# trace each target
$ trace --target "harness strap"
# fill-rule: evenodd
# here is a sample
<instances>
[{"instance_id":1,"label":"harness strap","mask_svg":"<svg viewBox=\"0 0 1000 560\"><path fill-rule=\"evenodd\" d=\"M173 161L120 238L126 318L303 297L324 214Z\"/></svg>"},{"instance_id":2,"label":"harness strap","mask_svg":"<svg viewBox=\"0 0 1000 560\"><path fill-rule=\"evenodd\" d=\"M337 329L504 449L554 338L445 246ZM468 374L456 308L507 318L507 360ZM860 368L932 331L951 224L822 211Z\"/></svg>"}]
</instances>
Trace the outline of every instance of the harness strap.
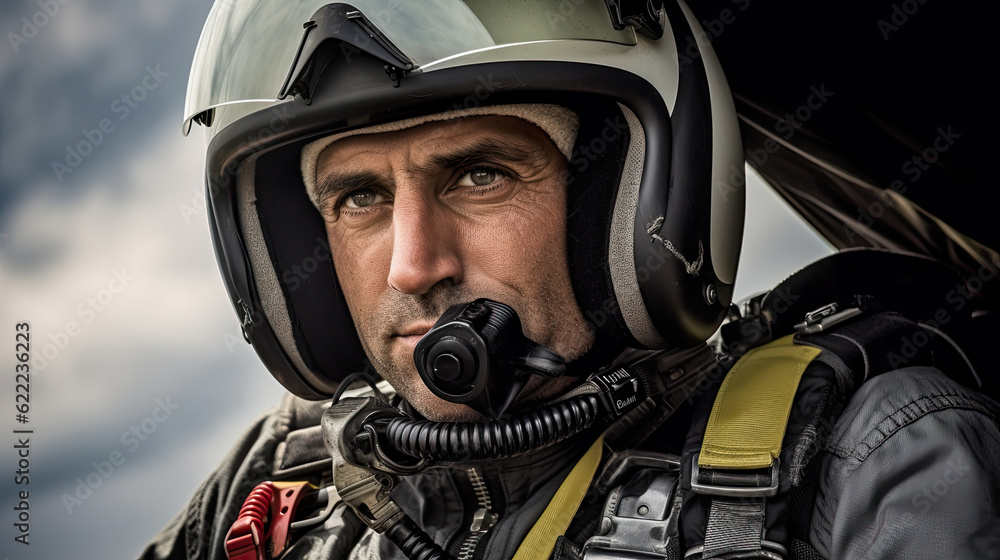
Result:
<instances>
[{"instance_id":1,"label":"harness strap","mask_svg":"<svg viewBox=\"0 0 1000 560\"><path fill-rule=\"evenodd\" d=\"M716 558L734 555L762 558L784 557L784 547L766 540L764 531L766 498L778 491L780 467L778 460L791 408L802 374L821 350L815 347L794 345L794 335L788 335L746 353L730 371L720 387L707 423L701 450L692 469L692 491L711 496L704 544L700 551L702 558Z\"/></svg>"},{"instance_id":2,"label":"harness strap","mask_svg":"<svg viewBox=\"0 0 1000 560\"><path fill-rule=\"evenodd\" d=\"M550 558L558 536L563 535L571 523L585 496L601 460L604 436L602 433L572 469L560 486L542 514L528 533L515 554L512 560L546 560Z\"/></svg>"},{"instance_id":3,"label":"harness strap","mask_svg":"<svg viewBox=\"0 0 1000 560\"><path fill-rule=\"evenodd\" d=\"M772 548L773 544L764 540L765 509L766 503L764 498L734 499L718 497L712 499L705 535L705 540L702 552L702 558L715 558L731 553L760 552L766 545Z\"/></svg>"},{"instance_id":4,"label":"harness strap","mask_svg":"<svg viewBox=\"0 0 1000 560\"><path fill-rule=\"evenodd\" d=\"M741 358L729 373L720 388L708 421L698 463L700 468L744 470L770 467L779 454L793 400L802 374L810 363L821 351L814 347L794 345L793 335L789 335L750 351Z\"/></svg>"}]
</instances>

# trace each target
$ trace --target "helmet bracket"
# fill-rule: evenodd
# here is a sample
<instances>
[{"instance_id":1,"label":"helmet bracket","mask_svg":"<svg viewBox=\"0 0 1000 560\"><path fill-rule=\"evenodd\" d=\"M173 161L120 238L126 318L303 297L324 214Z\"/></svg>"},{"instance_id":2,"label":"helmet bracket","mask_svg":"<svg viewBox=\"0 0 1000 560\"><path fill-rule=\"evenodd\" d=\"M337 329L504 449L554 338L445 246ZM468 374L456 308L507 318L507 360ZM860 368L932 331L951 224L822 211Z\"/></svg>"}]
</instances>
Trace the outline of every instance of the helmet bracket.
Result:
<instances>
[{"instance_id":1,"label":"helmet bracket","mask_svg":"<svg viewBox=\"0 0 1000 560\"><path fill-rule=\"evenodd\" d=\"M651 39L656 40L661 38L664 30L661 21L661 13L663 9L663 2L654 0L606 0L613 26L619 30L629 27L633 27L639 32Z\"/></svg>"},{"instance_id":2,"label":"helmet bracket","mask_svg":"<svg viewBox=\"0 0 1000 560\"><path fill-rule=\"evenodd\" d=\"M335 63L341 55L347 64L355 54L366 53L377 58L385 63L387 74L397 87L400 78L405 72L414 68L414 63L383 34L359 9L345 3L332 3L322 7L314 13L311 19L303 24L305 30L296 54L284 83L278 94L278 99L299 95L307 104L311 103L313 91L322 74L331 63Z\"/></svg>"}]
</instances>

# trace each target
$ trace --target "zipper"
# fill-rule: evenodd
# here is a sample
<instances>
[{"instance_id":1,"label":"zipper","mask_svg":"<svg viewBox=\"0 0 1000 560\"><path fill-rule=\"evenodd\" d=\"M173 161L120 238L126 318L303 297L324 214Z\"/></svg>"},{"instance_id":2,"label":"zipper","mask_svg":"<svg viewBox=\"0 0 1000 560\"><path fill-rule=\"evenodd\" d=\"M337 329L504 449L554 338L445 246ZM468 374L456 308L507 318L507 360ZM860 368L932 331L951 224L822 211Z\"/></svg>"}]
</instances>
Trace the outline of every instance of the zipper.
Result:
<instances>
[{"instance_id":1,"label":"zipper","mask_svg":"<svg viewBox=\"0 0 1000 560\"><path fill-rule=\"evenodd\" d=\"M474 558L481 540L497 522L498 514L492 511L493 504L487 486L474 466L466 470L477 501L477 509L474 514L469 530L469 534L464 539L458 553L457 560L470 560Z\"/></svg>"}]
</instances>

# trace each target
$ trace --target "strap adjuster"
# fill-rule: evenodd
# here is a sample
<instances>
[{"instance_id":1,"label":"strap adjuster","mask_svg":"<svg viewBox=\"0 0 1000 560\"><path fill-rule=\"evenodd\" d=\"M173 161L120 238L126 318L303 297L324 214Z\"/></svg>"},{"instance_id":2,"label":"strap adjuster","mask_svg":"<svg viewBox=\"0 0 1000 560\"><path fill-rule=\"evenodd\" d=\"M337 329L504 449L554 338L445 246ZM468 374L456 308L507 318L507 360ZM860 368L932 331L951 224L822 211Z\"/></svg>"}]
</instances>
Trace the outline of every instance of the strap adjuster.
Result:
<instances>
[{"instance_id":1,"label":"strap adjuster","mask_svg":"<svg viewBox=\"0 0 1000 560\"><path fill-rule=\"evenodd\" d=\"M743 471L725 470L725 478L745 479L748 484L742 484L743 480L738 484L722 484L711 482L705 482L701 481L701 475L719 471L712 469L703 469L699 467L698 460L700 454L695 454L692 459L691 476L691 489L698 494L731 497L768 497L777 495L780 470L780 459L773 458L769 480L763 485L758 483L759 471Z\"/></svg>"},{"instance_id":2,"label":"strap adjuster","mask_svg":"<svg viewBox=\"0 0 1000 560\"><path fill-rule=\"evenodd\" d=\"M761 549L755 557L748 554L739 552L735 553L732 557L744 560L784 560L789 557L787 549L779 543L767 540L761 540ZM687 550L682 558L685 560L700 560L703 558L705 547L704 545L697 545Z\"/></svg>"}]
</instances>

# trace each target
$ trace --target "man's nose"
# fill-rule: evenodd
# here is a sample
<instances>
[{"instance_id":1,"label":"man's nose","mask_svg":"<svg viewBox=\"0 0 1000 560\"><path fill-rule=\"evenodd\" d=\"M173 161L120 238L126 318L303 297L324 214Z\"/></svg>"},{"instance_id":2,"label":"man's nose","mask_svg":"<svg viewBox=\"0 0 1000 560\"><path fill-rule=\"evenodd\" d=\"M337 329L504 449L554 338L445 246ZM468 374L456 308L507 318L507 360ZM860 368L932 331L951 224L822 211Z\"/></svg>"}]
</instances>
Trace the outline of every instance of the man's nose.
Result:
<instances>
[{"instance_id":1,"label":"man's nose","mask_svg":"<svg viewBox=\"0 0 1000 560\"><path fill-rule=\"evenodd\" d=\"M398 196L394 202L392 224L393 247L388 282L390 287L404 294L424 294L440 282L447 280L455 284L462 282L463 269L458 248L459 241L445 210L436 204L432 196L420 193L409 196Z\"/></svg>"}]
</instances>

